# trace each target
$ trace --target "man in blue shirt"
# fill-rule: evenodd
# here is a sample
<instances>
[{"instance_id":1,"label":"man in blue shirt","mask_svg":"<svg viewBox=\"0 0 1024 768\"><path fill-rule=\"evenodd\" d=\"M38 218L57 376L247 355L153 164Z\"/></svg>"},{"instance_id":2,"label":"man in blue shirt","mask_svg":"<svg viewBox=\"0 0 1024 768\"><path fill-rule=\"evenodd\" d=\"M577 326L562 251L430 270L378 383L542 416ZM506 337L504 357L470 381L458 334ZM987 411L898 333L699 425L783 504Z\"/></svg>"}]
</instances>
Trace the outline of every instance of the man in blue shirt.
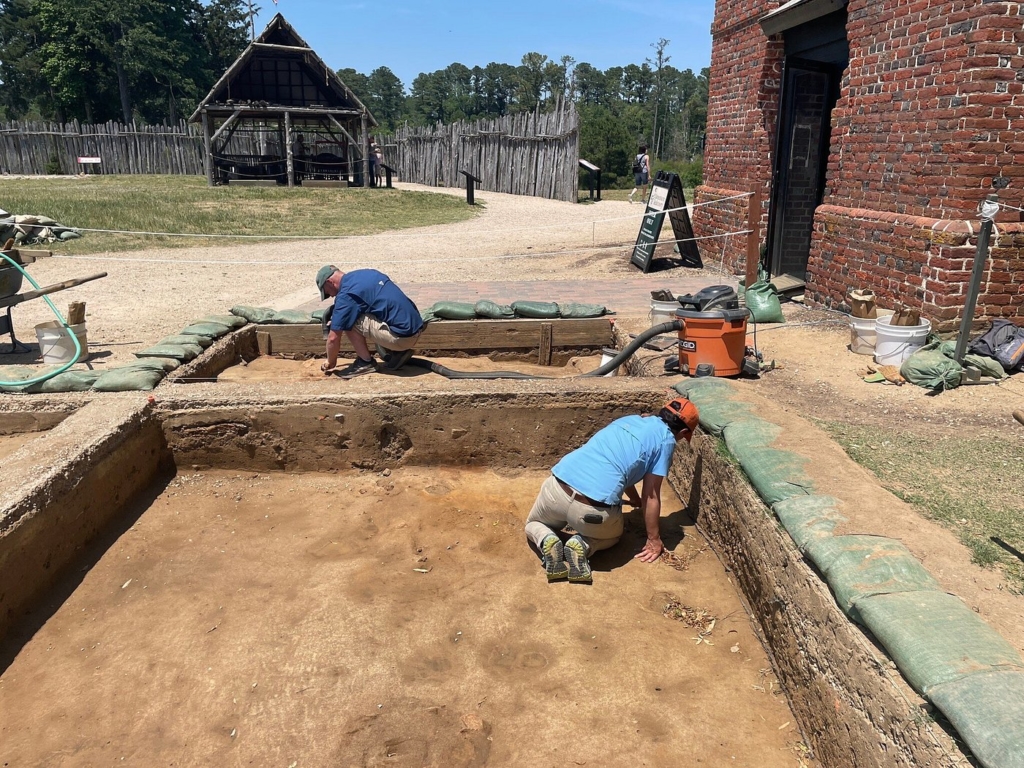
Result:
<instances>
[{"instance_id":1,"label":"man in blue shirt","mask_svg":"<svg viewBox=\"0 0 1024 768\"><path fill-rule=\"evenodd\" d=\"M398 370L409 360L424 325L416 305L384 273L371 269L356 270L346 273L331 265L326 265L317 272L316 281L322 299L335 297L330 323L330 331L326 344L327 361L321 366L325 374L332 373L337 363L342 333L346 336L357 354L356 360L338 373L344 378L350 378L377 370L374 358L368 347L367 339L372 340L382 355L386 370Z\"/></svg>"},{"instance_id":2,"label":"man in blue shirt","mask_svg":"<svg viewBox=\"0 0 1024 768\"><path fill-rule=\"evenodd\" d=\"M551 476L545 481L528 517L525 529L527 537L540 554L549 582L568 577L570 582L590 583L593 578L587 557L598 551L612 547L624 533L621 506L623 492L631 505L641 509L647 534L646 544L635 557L643 562L656 562L663 550L659 529L661 483L668 473L677 441L683 437L689 442L699 422L698 409L686 398L679 397L668 402L657 415L629 416L618 419L598 432L583 446L567 455L553 467ZM566 525L577 531L563 544L558 534ZM642 480L642 488L639 495L634 486Z\"/></svg>"}]
</instances>

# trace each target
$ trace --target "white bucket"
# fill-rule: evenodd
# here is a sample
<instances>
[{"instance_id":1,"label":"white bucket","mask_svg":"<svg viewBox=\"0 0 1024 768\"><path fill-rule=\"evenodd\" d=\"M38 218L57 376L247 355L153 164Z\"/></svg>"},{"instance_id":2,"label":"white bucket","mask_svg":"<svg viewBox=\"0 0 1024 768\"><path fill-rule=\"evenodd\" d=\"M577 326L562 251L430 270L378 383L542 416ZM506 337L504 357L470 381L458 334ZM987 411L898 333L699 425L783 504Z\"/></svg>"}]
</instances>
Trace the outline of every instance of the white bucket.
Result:
<instances>
[{"instance_id":1,"label":"white bucket","mask_svg":"<svg viewBox=\"0 0 1024 768\"><path fill-rule=\"evenodd\" d=\"M876 318L858 318L850 316L851 339L850 348L853 353L865 355L874 355L876 343ZM893 310L878 310L877 317L889 317L893 314Z\"/></svg>"},{"instance_id":2,"label":"white bucket","mask_svg":"<svg viewBox=\"0 0 1024 768\"><path fill-rule=\"evenodd\" d=\"M877 318L876 323L875 362L881 365L900 365L926 343L930 330L930 321L922 320L918 326L894 326L890 325L891 316Z\"/></svg>"},{"instance_id":3,"label":"white bucket","mask_svg":"<svg viewBox=\"0 0 1024 768\"><path fill-rule=\"evenodd\" d=\"M652 300L651 305L650 317L652 326L661 324L673 321L677 319L675 314L676 310L681 309L681 304L677 301L666 301Z\"/></svg>"},{"instance_id":4,"label":"white bucket","mask_svg":"<svg viewBox=\"0 0 1024 768\"><path fill-rule=\"evenodd\" d=\"M600 364L602 366L612 361L619 352L620 351L606 348L602 350L602 356ZM616 367L608 373L603 375L605 377L613 377L617 375L618 367Z\"/></svg>"},{"instance_id":5,"label":"white bucket","mask_svg":"<svg viewBox=\"0 0 1024 768\"><path fill-rule=\"evenodd\" d=\"M75 353L75 344L68 330L55 320L34 326L42 357L42 362L49 364L63 364L73 360ZM87 333L86 322L70 326L81 347L81 352L76 361L84 359L88 356Z\"/></svg>"}]
</instances>

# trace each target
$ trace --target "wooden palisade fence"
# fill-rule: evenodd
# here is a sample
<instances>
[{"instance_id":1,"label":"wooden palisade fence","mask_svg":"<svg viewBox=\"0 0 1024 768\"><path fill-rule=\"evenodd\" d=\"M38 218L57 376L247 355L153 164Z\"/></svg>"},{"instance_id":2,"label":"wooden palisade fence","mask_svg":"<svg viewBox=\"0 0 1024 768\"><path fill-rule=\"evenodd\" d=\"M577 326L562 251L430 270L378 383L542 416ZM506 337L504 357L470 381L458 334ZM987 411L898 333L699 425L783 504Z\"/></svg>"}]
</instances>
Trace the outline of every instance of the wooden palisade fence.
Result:
<instances>
[{"instance_id":1,"label":"wooden palisade fence","mask_svg":"<svg viewBox=\"0 0 1024 768\"><path fill-rule=\"evenodd\" d=\"M61 173L70 174L82 172L106 174L166 174L203 175L203 142L200 130L183 121L174 126L123 124L112 122L96 125L84 125L77 122L67 124L36 122L0 123L0 172L15 174L36 175L47 173L54 162L59 163ZM100 164L79 165L79 157L100 157Z\"/></svg>"},{"instance_id":2,"label":"wooden palisade fence","mask_svg":"<svg viewBox=\"0 0 1024 768\"><path fill-rule=\"evenodd\" d=\"M382 137L385 151L385 162L393 165L402 181L434 186L463 187L466 181L459 171L468 171L481 180L479 189L577 202L578 193L579 117L573 102L559 102L553 111L545 113L522 113L495 118L426 127L400 127L392 137Z\"/></svg>"}]
</instances>

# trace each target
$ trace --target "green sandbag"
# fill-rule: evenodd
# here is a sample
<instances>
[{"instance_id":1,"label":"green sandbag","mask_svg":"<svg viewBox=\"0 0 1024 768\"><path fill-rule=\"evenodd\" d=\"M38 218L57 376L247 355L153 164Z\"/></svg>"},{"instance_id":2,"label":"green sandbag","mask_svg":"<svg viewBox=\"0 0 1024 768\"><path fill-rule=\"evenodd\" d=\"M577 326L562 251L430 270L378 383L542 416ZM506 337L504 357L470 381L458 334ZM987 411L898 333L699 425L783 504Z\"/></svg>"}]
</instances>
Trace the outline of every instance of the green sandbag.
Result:
<instances>
[{"instance_id":1,"label":"green sandbag","mask_svg":"<svg viewBox=\"0 0 1024 768\"><path fill-rule=\"evenodd\" d=\"M500 305L494 302L486 300L480 300L474 306L474 311L477 316L492 319L506 319L514 317L514 312L511 306L505 305Z\"/></svg>"},{"instance_id":2,"label":"green sandbag","mask_svg":"<svg viewBox=\"0 0 1024 768\"><path fill-rule=\"evenodd\" d=\"M311 313L312 320L314 323L318 323L322 324L324 316L333 307L327 307L325 308L317 309Z\"/></svg>"},{"instance_id":3,"label":"green sandbag","mask_svg":"<svg viewBox=\"0 0 1024 768\"><path fill-rule=\"evenodd\" d=\"M958 387L961 382L963 368L959 363L942 353L942 342L936 341L923 346L904 361L900 369L901 375L908 381L914 384L931 390L942 391Z\"/></svg>"},{"instance_id":4,"label":"green sandbag","mask_svg":"<svg viewBox=\"0 0 1024 768\"><path fill-rule=\"evenodd\" d=\"M891 538L863 535L849 535L812 540L806 554L824 575L834 594L839 607L854 621L865 624L858 610L859 601L875 595L923 591L941 591L940 585L902 543Z\"/></svg>"},{"instance_id":5,"label":"green sandbag","mask_svg":"<svg viewBox=\"0 0 1024 768\"><path fill-rule=\"evenodd\" d=\"M253 307L245 305L236 305L230 309L230 313L253 323L264 323L273 322L275 311L271 309L262 307Z\"/></svg>"},{"instance_id":6,"label":"green sandbag","mask_svg":"<svg viewBox=\"0 0 1024 768\"><path fill-rule=\"evenodd\" d=\"M113 369L102 374L93 385L92 390L102 392L150 391L156 387L165 375L163 371L129 366Z\"/></svg>"},{"instance_id":7,"label":"green sandbag","mask_svg":"<svg viewBox=\"0 0 1024 768\"><path fill-rule=\"evenodd\" d=\"M211 322L221 324L233 329L244 327L247 323L246 318L230 314L221 314L219 315L209 315L199 319L195 322L202 323Z\"/></svg>"},{"instance_id":8,"label":"green sandbag","mask_svg":"<svg viewBox=\"0 0 1024 768\"><path fill-rule=\"evenodd\" d=\"M311 312L291 309L293 310L281 310L274 313L272 322L279 324L309 324L315 322Z\"/></svg>"},{"instance_id":9,"label":"green sandbag","mask_svg":"<svg viewBox=\"0 0 1024 768\"><path fill-rule=\"evenodd\" d=\"M718 437L722 436L726 426L734 421L750 418L750 406L745 402L733 399L736 393L732 385L723 379L712 377L689 378L673 387L681 395L690 399L698 409L702 428L707 432Z\"/></svg>"},{"instance_id":10,"label":"green sandbag","mask_svg":"<svg viewBox=\"0 0 1024 768\"><path fill-rule=\"evenodd\" d=\"M969 747L975 758L984 766L991 768L1024 768L1024 673L1016 670L993 670L970 675L959 680L934 687L929 694L931 701L946 717Z\"/></svg>"},{"instance_id":11,"label":"green sandbag","mask_svg":"<svg viewBox=\"0 0 1024 768\"><path fill-rule=\"evenodd\" d=\"M16 383L31 379L44 374L50 369L42 370L35 368L24 366L3 366L0 370L0 380L13 383L9 385L0 386L0 391L11 393L26 392L25 385Z\"/></svg>"},{"instance_id":12,"label":"green sandbag","mask_svg":"<svg viewBox=\"0 0 1024 768\"><path fill-rule=\"evenodd\" d=\"M1024 670L1024 663L1016 649L955 596L935 591L920 591L872 596L858 602L858 609L865 624L887 651L911 686L920 693L927 694L934 687L998 667Z\"/></svg>"},{"instance_id":13,"label":"green sandbag","mask_svg":"<svg viewBox=\"0 0 1024 768\"><path fill-rule=\"evenodd\" d=\"M809 544L819 539L831 538L836 526L848 520L837 510L838 502L832 497L816 495L797 495L774 504L772 509L801 552L806 552Z\"/></svg>"},{"instance_id":14,"label":"green sandbag","mask_svg":"<svg viewBox=\"0 0 1024 768\"><path fill-rule=\"evenodd\" d=\"M134 354L138 358L147 358L152 357L177 359L186 362L192 360L197 357L202 353L202 348L196 344L191 345L185 344L159 344L142 351Z\"/></svg>"},{"instance_id":15,"label":"green sandbag","mask_svg":"<svg viewBox=\"0 0 1024 768\"><path fill-rule=\"evenodd\" d=\"M813 485L803 469L807 459L794 453L770 447L782 429L776 425L758 418L751 417L731 422L723 431L723 437L729 450L740 464L756 492L770 506L785 499L800 495L809 495L813 489Z\"/></svg>"},{"instance_id":16,"label":"green sandbag","mask_svg":"<svg viewBox=\"0 0 1024 768\"><path fill-rule=\"evenodd\" d=\"M165 373L173 371L181 366L182 362L173 358L153 357L146 357L122 367L162 371Z\"/></svg>"},{"instance_id":17,"label":"green sandbag","mask_svg":"<svg viewBox=\"0 0 1024 768\"><path fill-rule=\"evenodd\" d=\"M560 318L588 318L601 317L610 312L604 305L575 303L559 303L558 305Z\"/></svg>"},{"instance_id":18,"label":"green sandbag","mask_svg":"<svg viewBox=\"0 0 1024 768\"><path fill-rule=\"evenodd\" d=\"M88 391L102 373L98 371L82 370L69 370L43 382L32 386L27 390L33 393L42 393L51 394Z\"/></svg>"},{"instance_id":19,"label":"green sandbag","mask_svg":"<svg viewBox=\"0 0 1024 768\"><path fill-rule=\"evenodd\" d=\"M212 345L216 340L208 336L196 335L183 335L174 335L166 337L157 343L161 345L167 344L176 345L184 344L193 345L197 344L204 349Z\"/></svg>"},{"instance_id":20,"label":"green sandbag","mask_svg":"<svg viewBox=\"0 0 1024 768\"><path fill-rule=\"evenodd\" d=\"M758 280L745 291L745 305L750 311L755 323L781 323L785 322L780 302L775 292L768 283L763 280Z\"/></svg>"},{"instance_id":21,"label":"green sandbag","mask_svg":"<svg viewBox=\"0 0 1024 768\"><path fill-rule=\"evenodd\" d=\"M205 336L209 338L216 339L229 333L232 330L227 326L216 323L194 323L181 330L180 335L191 336Z\"/></svg>"},{"instance_id":22,"label":"green sandbag","mask_svg":"<svg viewBox=\"0 0 1024 768\"><path fill-rule=\"evenodd\" d=\"M559 307L557 303L549 302L523 301L514 301L511 306L517 317L527 318L548 319L559 317Z\"/></svg>"},{"instance_id":23,"label":"green sandbag","mask_svg":"<svg viewBox=\"0 0 1024 768\"><path fill-rule=\"evenodd\" d=\"M476 313L473 304L464 302L446 301L441 301L436 303L426 310L425 313L430 315L432 319L465 320L476 319Z\"/></svg>"}]
</instances>

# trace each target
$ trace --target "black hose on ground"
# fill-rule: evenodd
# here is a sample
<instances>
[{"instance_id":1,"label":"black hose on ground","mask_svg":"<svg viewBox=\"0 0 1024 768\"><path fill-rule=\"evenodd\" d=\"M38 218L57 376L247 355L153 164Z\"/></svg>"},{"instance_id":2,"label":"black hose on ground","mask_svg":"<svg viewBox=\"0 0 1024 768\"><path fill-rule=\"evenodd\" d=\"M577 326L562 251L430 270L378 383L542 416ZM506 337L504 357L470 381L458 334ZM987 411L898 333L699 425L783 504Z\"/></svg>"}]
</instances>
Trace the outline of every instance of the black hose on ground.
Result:
<instances>
[{"instance_id":1,"label":"black hose on ground","mask_svg":"<svg viewBox=\"0 0 1024 768\"><path fill-rule=\"evenodd\" d=\"M675 320L652 327L640 334L608 362L593 371L572 378L600 377L606 375L620 366L636 353L649 339L659 335L679 331L683 325L684 320ZM450 379L509 379L532 380L551 380L555 378L508 371L476 372L455 371L432 361L420 358L411 358L407 364L426 369Z\"/></svg>"}]
</instances>

